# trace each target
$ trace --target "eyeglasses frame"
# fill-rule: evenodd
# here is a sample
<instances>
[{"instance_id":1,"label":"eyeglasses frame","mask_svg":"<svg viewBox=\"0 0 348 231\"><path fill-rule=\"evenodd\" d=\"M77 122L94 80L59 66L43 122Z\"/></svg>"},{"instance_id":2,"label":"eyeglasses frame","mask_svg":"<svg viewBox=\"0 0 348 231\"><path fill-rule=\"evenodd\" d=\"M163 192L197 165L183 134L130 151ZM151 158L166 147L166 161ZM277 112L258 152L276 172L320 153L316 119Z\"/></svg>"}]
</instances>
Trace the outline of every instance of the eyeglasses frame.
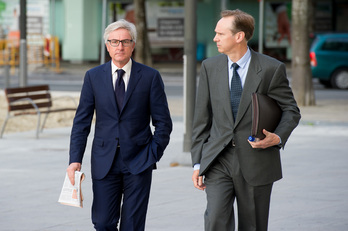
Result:
<instances>
[{"instance_id":1,"label":"eyeglasses frame","mask_svg":"<svg viewBox=\"0 0 348 231\"><path fill-rule=\"evenodd\" d=\"M126 47L130 47L133 41L132 39L126 39L122 40L112 39L115 40L116 40L117 45L116 46L112 45L111 41L113 41L111 40L106 40L109 42L110 46L114 47L118 47L121 42L122 44L122 46ZM125 45L124 41L125 42L127 41L131 42L130 43L126 45Z\"/></svg>"}]
</instances>

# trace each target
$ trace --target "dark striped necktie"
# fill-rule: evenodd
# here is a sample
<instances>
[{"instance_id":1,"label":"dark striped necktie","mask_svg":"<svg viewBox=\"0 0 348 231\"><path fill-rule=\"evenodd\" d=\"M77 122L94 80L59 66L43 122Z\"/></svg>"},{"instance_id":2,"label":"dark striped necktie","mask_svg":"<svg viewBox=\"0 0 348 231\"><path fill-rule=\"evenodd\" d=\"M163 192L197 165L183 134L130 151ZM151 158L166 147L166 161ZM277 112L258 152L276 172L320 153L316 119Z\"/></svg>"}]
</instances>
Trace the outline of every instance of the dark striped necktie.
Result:
<instances>
[{"instance_id":1,"label":"dark striped necktie","mask_svg":"<svg viewBox=\"0 0 348 231\"><path fill-rule=\"evenodd\" d=\"M233 74L231 82L231 104L233 116L234 121L236 120L239 105L241 96L242 94L242 89L241 80L237 70L239 67L240 66L236 63L234 63L232 64L233 70Z\"/></svg>"},{"instance_id":2,"label":"dark striped necktie","mask_svg":"<svg viewBox=\"0 0 348 231\"><path fill-rule=\"evenodd\" d=\"M119 70L116 70L117 75L117 79L115 85L115 92L118 108L120 112L123 106L124 97L125 93L125 84L123 78L123 74L126 72L122 69L117 69Z\"/></svg>"}]
</instances>

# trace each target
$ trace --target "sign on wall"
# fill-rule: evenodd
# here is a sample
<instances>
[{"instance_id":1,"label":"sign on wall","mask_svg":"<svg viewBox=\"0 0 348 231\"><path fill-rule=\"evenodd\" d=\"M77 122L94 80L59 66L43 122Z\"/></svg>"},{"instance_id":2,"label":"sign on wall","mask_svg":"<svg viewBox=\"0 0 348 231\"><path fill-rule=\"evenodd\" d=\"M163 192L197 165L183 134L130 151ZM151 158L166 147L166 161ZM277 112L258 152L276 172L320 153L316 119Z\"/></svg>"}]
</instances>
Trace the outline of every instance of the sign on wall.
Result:
<instances>
[{"instance_id":1,"label":"sign on wall","mask_svg":"<svg viewBox=\"0 0 348 231\"><path fill-rule=\"evenodd\" d=\"M45 35L49 33L49 0L27 0L27 35L36 34ZM18 33L19 29L20 17L20 9L19 0L0 0L0 39L6 39L9 34Z\"/></svg>"},{"instance_id":2,"label":"sign on wall","mask_svg":"<svg viewBox=\"0 0 348 231\"><path fill-rule=\"evenodd\" d=\"M147 24L149 40L152 47L183 47L184 39L184 0L169 1L153 0L149 0L145 2L146 10ZM121 3L110 3L109 8L109 22L123 18L129 21L134 23L134 8L133 4Z\"/></svg>"}]
</instances>

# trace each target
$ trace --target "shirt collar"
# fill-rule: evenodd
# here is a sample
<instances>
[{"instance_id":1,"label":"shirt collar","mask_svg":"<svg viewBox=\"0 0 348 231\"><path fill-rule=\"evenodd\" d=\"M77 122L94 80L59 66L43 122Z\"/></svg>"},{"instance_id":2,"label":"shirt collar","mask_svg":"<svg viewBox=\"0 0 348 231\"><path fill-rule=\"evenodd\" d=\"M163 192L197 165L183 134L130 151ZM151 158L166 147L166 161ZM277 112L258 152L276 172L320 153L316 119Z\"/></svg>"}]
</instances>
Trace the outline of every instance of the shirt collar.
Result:
<instances>
[{"instance_id":1,"label":"shirt collar","mask_svg":"<svg viewBox=\"0 0 348 231\"><path fill-rule=\"evenodd\" d=\"M240 68L244 69L248 62L248 61L251 57L251 53L249 47L248 47L247 51L241 59L240 59L236 62ZM230 69L233 63L231 59L227 56L228 58L228 65Z\"/></svg>"},{"instance_id":2,"label":"shirt collar","mask_svg":"<svg viewBox=\"0 0 348 231\"><path fill-rule=\"evenodd\" d=\"M130 59L126 65L121 68L117 67L111 60L111 63L112 73L116 73L114 72L118 69L123 69L128 76L130 76L131 69L132 65L132 59Z\"/></svg>"}]
</instances>

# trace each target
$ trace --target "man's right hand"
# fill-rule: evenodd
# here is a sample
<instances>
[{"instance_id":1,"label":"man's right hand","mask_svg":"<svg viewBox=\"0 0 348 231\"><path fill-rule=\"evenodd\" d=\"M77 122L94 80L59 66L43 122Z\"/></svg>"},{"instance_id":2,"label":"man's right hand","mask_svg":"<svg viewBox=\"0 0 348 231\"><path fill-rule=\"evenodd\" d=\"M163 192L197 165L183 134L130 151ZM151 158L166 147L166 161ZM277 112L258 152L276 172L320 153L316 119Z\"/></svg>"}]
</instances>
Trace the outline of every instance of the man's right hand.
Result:
<instances>
[{"instance_id":1,"label":"man's right hand","mask_svg":"<svg viewBox=\"0 0 348 231\"><path fill-rule=\"evenodd\" d=\"M81 163L79 163L75 162L77 163L72 163L68 166L67 171L69 179L72 185L76 184L75 183L75 171L80 171L81 169Z\"/></svg>"},{"instance_id":2,"label":"man's right hand","mask_svg":"<svg viewBox=\"0 0 348 231\"><path fill-rule=\"evenodd\" d=\"M206 187L206 186L203 182L203 177L201 176L199 176L199 170L194 170L192 177L192 179L194 186L195 187L200 190L203 190L204 191Z\"/></svg>"}]
</instances>

